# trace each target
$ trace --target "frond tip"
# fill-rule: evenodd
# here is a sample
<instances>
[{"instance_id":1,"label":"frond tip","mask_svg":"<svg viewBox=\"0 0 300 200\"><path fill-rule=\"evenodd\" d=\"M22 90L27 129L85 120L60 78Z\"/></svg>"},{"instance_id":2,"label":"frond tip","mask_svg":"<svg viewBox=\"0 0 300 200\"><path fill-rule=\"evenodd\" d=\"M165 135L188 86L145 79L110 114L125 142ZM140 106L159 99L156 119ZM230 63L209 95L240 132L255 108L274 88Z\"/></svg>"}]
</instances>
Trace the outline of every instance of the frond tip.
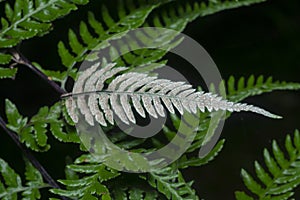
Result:
<instances>
[{"instance_id":1,"label":"frond tip","mask_svg":"<svg viewBox=\"0 0 300 200\"><path fill-rule=\"evenodd\" d=\"M140 116L145 117L147 113L155 118L159 116L165 117L164 105L170 113L175 113L174 106L181 115L186 111L190 113L196 113L198 109L203 112L207 109L209 112L221 110L233 112L248 111L260 114L272 118L282 118L261 108L241 103L234 103L226 100L212 93L206 93L193 89L191 85L184 82L175 82L165 79L161 79L141 73L130 72L117 75L121 72L123 72L129 68L123 67L114 67L116 64L109 64L104 67L99 69L101 63L96 63L91 67L82 72L75 84L73 89L73 93L66 94L62 96L66 101L67 111L74 122L78 123L78 116L76 112L77 108L89 124L93 126L95 120L103 126L107 126L106 120L113 125L114 121L114 113L124 123L129 124L129 122L136 123L132 108L133 106ZM105 88L106 81L113 77L113 79Z\"/></svg>"}]
</instances>

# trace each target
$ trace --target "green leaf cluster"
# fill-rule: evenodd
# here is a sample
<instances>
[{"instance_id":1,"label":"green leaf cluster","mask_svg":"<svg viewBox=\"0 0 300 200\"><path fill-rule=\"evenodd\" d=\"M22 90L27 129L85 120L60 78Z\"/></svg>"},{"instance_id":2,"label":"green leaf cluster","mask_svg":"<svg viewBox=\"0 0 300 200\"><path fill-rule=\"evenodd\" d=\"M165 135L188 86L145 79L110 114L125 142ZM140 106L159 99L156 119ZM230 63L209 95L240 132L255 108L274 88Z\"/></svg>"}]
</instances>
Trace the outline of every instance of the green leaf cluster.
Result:
<instances>
[{"instance_id":1,"label":"green leaf cluster","mask_svg":"<svg viewBox=\"0 0 300 200\"><path fill-rule=\"evenodd\" d=\"M9 2L6 2L4 8L5 16L1 17L0 40L0 49L6 49L14 47L22 41L37 36L42 36L48 33L53 29L52 22L59 18L68 14L73 10L77 10L77 5L82 5L88 3L88 0L51 0L47 1L41 0L15 0L13 7ZM17 69L15 68L4 68L0 67L0 79L5 78L12 78L16 75ZM4 65L10 62L13 56L5 51L1 52L0 50L0 64Z\"/></svg>"},{"instance_id":2,"label":"green leaf cluster","mask_svg":"<svg viewBox=\"0 0 300 200\"><path fill-rule=\"evenodd\" d=\"M100 198L104 200L108 200L112 199L109 191L107 187L102 183L117 177L121 174L116 171L111 169L108 169L105 165L97 163L86 163L82 164L77 161L77 164L69 165L67 170L71 170L73 174L71 178L66 180L59 180L59 182L66 186L68 190L58 189L52 189L51 191L55 194L72 198L80 199L85 200L91 200L95 199L96 200ZM85 175L82 179L77 173Z\"/></svg>"},{"instance_id":3,"label":"green leaf cluster","mask_svg":"<svg viewBox=\"0 0 300 200\"><path fill-rule=\"evenodd\" d=\"M15 46L21 41L27 39L31 38L35 36L40 36L45 34L49 32L52 28L51 22L67 14L71 11L77 9L76 4L85 4L89 2L86 0L73 0L69 1L65 0L48 0L50 1L38 0L35 1L31 0L16 0L14 3L13 8L9 3L5 3L5 17L1 17L0 43L0 48L7 48Z\"/></svg>"},{"instance_id":4,"label":"green leaf cluster","mask_svg":"<svg viewBox=\"0 0 300 200\"><path fill-rule=\"evenodd\" d=\"M258 95L265 93L271 92L275 90L299 90L300 88L300 84L298 83L289 82L281 81L274 81L272 77L270 77L264 78L261 74L261 76L256 77L252 74L250 77L246 79L244 77L240 77L237 81L232 75L228 80L227 85L228 98L230 101L237 102L242 100L248 97Z\"/></svg>"},{"instance_id":5,"label":"green leaf cluster","mask_svg":"<svg viewBox=\"0 0 300 200\"><path fill-rule=\"evenodd\" d=\"M181 173L178 169L174 169L171 167L167 167L160 170L158 170L154 172L150 172L147 177L144 177L152 187L156 188L157 190L165 195L167 199L181 200L186 199L192 199L196 200L199 199L195 192L195 190L191 188L193 182L185 182L185 181Z\"/></svg>"},{"instance_id":6,"label":"green leaf cluster","mask_svg":"<svg viewBox=\"0 0 300 200\"><path fill-rule=\"evenodd\" d=\"M6 114L8 121L7 127L13 131L18 134L21 142L26 144L27 147L35 151L45 151L49 150L50 146L48 143L48 137L47 132L50 131L55 138L62 142L73 142L78 143L79 141L77 134L73 128L66 129L69 127L64 126L65 122L62 116L62 107L60 102L56 103L50 108L46 106L41 108L38 113L28 120L28 118L21 115L16 107L12 102L7 99L5 109L6 107ZM63 130L64 127L66 130ZM67 133L64 131L68 131Z\"/></svg>"},{"instance_id":7,"label":"green leaf cluster","mask_svg":"<svg viewBox=\"0 0 300 200\"><path fill-rule=\"evenodd\" d=\"M263 155L264 159L264 166L257 161L256 160L254 164L256 177L251 176L249 172L242 168L241 174L245 185L251 193L251 195L241 191L238 191L235 193L236 199L241 200L259 199L282 200L286 200L291 198L294 194L293 189L300 185L300 135L298 130L296 130L293 137L287 134L285 141L285 152L274 139L272 143L272 154L268 149L264 149Z\"/></svg>"},{"instance_id":8,"label":"green leaf cluster","mask_svg":"<svg viewBox=\"0 0 300 200\"><path fill-rule=\"evenodd\" d=\"M0 173L1 177L0 182L0 198L4 200L15 200L19 199L18 197L18 193L22 193L22 200L32 200L41 199L41 195L39 190L43 188L48 187L48 185L43 182L43 179L39 171L32 166L27 160L25 161L26 165L25 175L26 183L23 184L20 175L19 175L2 159L0 159Z\"/></svg>"}]
</instances>

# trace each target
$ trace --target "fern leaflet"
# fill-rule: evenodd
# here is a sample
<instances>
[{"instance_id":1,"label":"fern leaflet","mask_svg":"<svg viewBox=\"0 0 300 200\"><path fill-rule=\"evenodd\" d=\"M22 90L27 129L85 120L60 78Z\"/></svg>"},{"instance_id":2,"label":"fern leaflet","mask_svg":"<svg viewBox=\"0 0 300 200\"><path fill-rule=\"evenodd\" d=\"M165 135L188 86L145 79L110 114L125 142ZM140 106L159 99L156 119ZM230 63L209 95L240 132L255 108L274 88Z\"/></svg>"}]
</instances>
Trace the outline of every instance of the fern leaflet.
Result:
<instances>
[{"instance_id":1,"label":"fern leaflet","mask_svg":"<svg viewBox=\"0 0 300 200\"><path fill-rule=\"evenodd\" d=\"M116 170L108 169L105 165L97 163L90 163L70 165L67 167L74 172L86 175L84 178L79 178L79 176L73 176L73 179L62 180L58 181L60 182L68 188L66 190L60 189L51 189L52 193L64 196L71 198L75 198L84 200L89 199L99 199L96 197L100 197L107 200L111 199L110 193L107 187L102 183L112 179L113 179L120 175Z\"/></svg>"},{"instance_id":2,"label":"fern leaflet","mask_svg":"<svg viewBox=\"0 0 300 200\"><path fill-rule=\"evenodd\" d=\"M68 129L68 133L64 133L63 126L64 122L61 118L62 112L60 103L57 103L50 108L46 107L40 108L39 112L29 120L27 117L23 117L18 111L15 105L7 99L6 102L6 113L8 120L7 127L18 134L21 142L26 144L27 147L35 151L45 151L49 150L50 146L48 143L48 138L47 133L49 128L54 137L61 141L66 142L72 142L79 143L79 139L75 131L75 130Z\"/></svg>"},{"instance_id":3,"label":"fern leaflet","mask_svg":"<svg viewBox=\"0 0 300 200\"><path fill-rule=\"evenodd\" d=\"M228 92L228 99L234 102L237 102L242 100L250 96L261 95L259 94L270 92L276 90L299 90L300 88L300 84L298 83L288 82L282 81L273 81L273 77L268 77L266 80L262 75L257 77L253 75L246 80L243 76L236 81L234 77L232 75L228 80L228 84L227 88Z\"/></svg>"},{"instance_id":4,"label":"fern leaflet","mask_svg":"<svg viewBox=\"0 0 300 200\"><path fill-rule=\"evenodd\" d=\"M37 35L42 35L47 33L51 28L51 22L58 18L67 14L72 10L77 9L76 4L85 4L89 1L85 0L53 0L45 1L37 0L39 1L27 0L16 0L14 4L14 8L13 10L9 3L5 3L5 11L6 19L4 18L1 19L1 23L2 27L0 31L0 48L6 48L11 47L17 45L21 41L25 39L31 38Z\"/></svg>"},{"instance_id":5,"label":"fern leaflet","mask_svg":"<svg viewBox=\"0 0 300 200\"><path fill-rule=\"evenodd\" d=\"M294 194L292 190L296 187L300 185L300 142L300 135L298 130L296 130L293 139L289 134L286 138L285 143L285 148L288 156L285 156L285 154L280 148L276 141L273 141L272 145L273 157L267 149L264 150L264 154L265 164L267 167L268 171L265 170L258 161L255 161L255 171L259 181L258 183L246 170L242 169L241 173L243 178L244 183L249 190L253 193L253 195L249 195L244 192L238 191L236 193L236 199L241 200L247 200L254 199L254 195L256 199L271 199L286 200L291 198Z\"/></svg>"},{"instance_id":6,"label":"fern leaflet","mask_svg":"<svg viewBox=\"0 0 300 200\"><path fill-rule=\"evenodd\" d=\"M23 199L28 199L32 200L39 199L41 198L40 191L38 190L44 188L49 186L43 182L43 179L39 171L34 168L27 160L26 163L26 169L25 176L27 183L26 181L26 186L23 186L22 183L20 176L7 164L4 160L0 159L0 172L2 176L3 179L0 179L0 198L4 200L17 200L18 198L18 193L22 193Z\"/></svg>"},{"instance_id":7,"label":"fern leaflet","mask_svg":"<svg viewBox=\"0 0 300 200\"><path fill-rule=\"evenodd\" d=\"M155 188L160 192L164 194L167 198L167 199L180 200L195 200L199 199L194 190L191 188L192 182L186 183L180 171L176 169L172 169L172 167L168 167L161 169L154 173L149 173L147 177L141 177L147 180L151 186Z\"/></svg>"},{"instance_id":8,"label":"fern leaflet","mask_svg":"<svg viewBox=\"0 0 300 200\"><path fill-rule=\"evenodd\" d=\"M15 68L1 68L0 66L0 79L9 78L14 78L17 72L17 69Z\"/></svg>"}]
</instances>

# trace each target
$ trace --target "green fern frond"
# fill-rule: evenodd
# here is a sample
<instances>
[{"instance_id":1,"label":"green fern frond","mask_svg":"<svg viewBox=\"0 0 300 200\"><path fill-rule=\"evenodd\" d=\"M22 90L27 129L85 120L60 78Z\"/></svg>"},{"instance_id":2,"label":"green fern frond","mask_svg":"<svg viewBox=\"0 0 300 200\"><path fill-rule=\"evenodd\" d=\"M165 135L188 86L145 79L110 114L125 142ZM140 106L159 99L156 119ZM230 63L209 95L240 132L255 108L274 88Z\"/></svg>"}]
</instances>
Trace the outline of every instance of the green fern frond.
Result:
<instances>
[{"instance_id":1,"label":"green fern frond","mask_svg":"<svg viewBox=\"0 0 300 200\"><path fill-rule=\"evenodd\" d=\"M123 1L119 1L117 10L118 14L119 21L115 21L111 16L107 8L103 4L101 12L104 21L102 22L97 20L93 13L89 12L88 15L88 24L82 21L79 28L80 36L78 37L70 28L69 33L69 46L71 47L71 51L68 50L66 46L63 42L59 42L58 47L58 51L62 61L63 65L68 68L68 73L65 77L66 79L70 72L76 63L81 61L85 58L85 54L90 50L92 50L103 41L109 38L113 35L121 32L136 28L142 25L146 19L153 9L160 5L164 1L160 2L157 1L145 4L141 3L140 7L135 5L130 1L127 3ZM92 29L97 36L96 38L88 29ZM80 37L83 43L79 42L79 38Z\"/></svg>"},{"instance_id":2,"label":"green fern frond","mask_svg":"<svg viewBox=\"0 0 300 200\"><path fill-rule=\"evenodd\" d=\"M8 64L10 61L12 57L11 55L3 53L0 52L0 64Z\"/></svg>"},{"instance_id":3,"label":"green fern frond","mask_svg":"<svg viewBox=\"0 0 300 200\"><path fill-rule=\"evenodd\" d=\"M4 68L0 67L0 79L9 78L14 78L17 72L17 68Z\"/></svg>"},{"instance_id":4,"label":"green fern frond","mask_svg":"<svg viewBox=\"0 0 300 200\"><path fill-rule=\"evenodd\" d=\"M167 199L180 200L188 200L186 199L194 200L199 199L194 190L194 189L191 188L192 182L185 182L185 181L180 171L171 167L167 167L148 174L146 177L141 177L145 179L146 179L151 186L155 188L160 192L165 195Z\"/></svg>"},{"instance_id":5,"label":"green fern frond","mask_svg":"<svg viewBox=\"0 0 300 200\"><path fill-rule=\"evenodd\" d=\"M143 26L146 27L158 27L172 29L180 32L184 30L188 23L194 20L199 17L201 17L228 9L230 9L242 6L247 6L252 4L262 2L266 0L246 0L236 1L235 0L222 2L220 1L211 1L207 4L203 2L192 1L192 3L187 1L178 1L165 4L155 9L149 16L147 20ZM141 72L145 72L145 70L150 63L156 63L163 58L168 51L178 45L181 41L181 39L176 37L177 34L174 34L174 32L169 32L170 35L167 38L165 34L161 34L158 38L152 31L146 34L142 34L142 37L134 38L140 40L142 44L148 41L155 43L155 41L162 41L161 37L164 37L165 44L161 46L158 46L162 49L145 49L137 51L132 52L127 54L122 57L127 63L122 63L122 58L116 61L117 65L122 65L126 64L130 67L135 67L139 66L142 68L146 68ZM126 47L122 46L124 47L119 47L122 53L122 49L130 49L130 46ZM172 41L176 38L177 42ZM111 51L115 51L112 48ZM142 67L145 65L147 67ZM153 70L154 68L150 68Z\"/></svg>"},{"instance_id":6,"label":"green fern frond","mask_svg":"<svg viewBox=\"0 0 300 200\"><path fill-rule=\"evenodd\" d=\"M16 45L21 41L38 35L39 36L43 35L49 32L52 27L51 22L67 14L72 10L76 10L78 5L86 4L89 0L51 0L47 1L39 0L35 1L31 0L16 0L12 9L11 5L8 3L5 4L5 17L1 18L0 43L0 48L7 48L12 47Z\"/></svg>"},{"instance_id":7,"label":"green fern frond","mask_svg":"<svg viewBox=\"0 0 300 200\"><path fill-rule=\"evenodd\" d=\"M199 17L203 17L212 14L225 10L231 9L244 6L248 6L257 3L261 3L267 0L237 0L239 1L231 0L221 1L209 0L208 3L201 1L202 2L196 1L177 1L173 3L166 4L165 6L160 7L153 12L150 16L154 20L150 22L147 21L146 27L148 25L153 25L156 27L163 27L173 29L181 32L185 27L188 23L194 20Z\"/></svg>"},{"instance_id":8,"label":"green fern frond","mask_svg":"<svg viewBox=\"0 0 300 200\"><path fill-rule=\"evenodd\" d=\"M9 78L14 78L17 72L17 68L9 68L5 67L7 68L0 67L0 79ZM0 66L3 65L8 64L12 58L12 56L11 55L0 52Z\"/></svg>"},{"instance_id":9,"label":"green fern frond","mask_svg":"<svg viewBox=\"0 0 300 200\"><path fill-rule=\"evenodd\" d=\"M121 174L116 171L108 168L105 165L97 163L88 163L84 162L87 164L76 164L68 166L69 170L84 175L83 179L78 176L73 176L73 179L59 180L59 182L66 186L66 189L51 189L52 193L62 196L84 200L91 199L97 199L100 197L107 200L111 199L110 193L107 187L103 183L110 180L115 178Z\"/></svg>"},{"instance_id":10,"label":"green fern frond","mask_svg":"<svg viewBox=\"0 0 300 200\"><path fill-rule=\"evenodd\" d=\"M248 97L262 94L263 93L271 92L275 90L299 90L300 88L300 83L287 82L283 81L273 81L273 77L268 77L266 80L262 75L257 77L253 75L246 79L242 77L237 80L232 76L228 79L227 86L228 99L234 102L237 102L242 100Z\"/></svg>"},{"instance_id":11,"label":"green fern frond","mask_svg":"<svg viewBox=\"0 0 300 200\"><path fill-rule=\"evenodd\" d=\"M29 121L27 117L23 117L18 111L15 105L10 101L6 98L6 114L8 121L7 127L18 134L21 142L26 144L27 147L35 151L45 151L49 150L50 146L48 143L48 138L47 133L49 129L55 138L62 142L72 142L79 143L79 139L76 132L68 129L66 134L63 129L64 122L61 116L61 107L60 103L56 103L51 107L41 107L37 114L33 116Z\"/></svg>"},{"instance_id":12,"label":"green fern frond","mask_svg":"<svg viewBox=\"0 0 300 200\"><path fill-rule=\"evenodd\" d=\"M113 199L118 200L159 200L157 199L162 200L162 197L159 196L156 190L151 190L147 188L147 189L137 186L139 185L131 186L123 186L116 184L114 188L113 186L112 193L112 195Z\"/></svg>"},{"instance_id":13,"label":"green fern frond","mask_svg":"<svg viewBox=\"0 0 300 200\"><path fill-rule=\"evenodd\" d=\"M183 3L178 1L169 3L158 7L151 13L143 26L146 27L152 26L171 29L181 32L183 31L187 24L197 18L203 16L224 10L257 3L262 1L245 0L243 1L229 1L221 2L211 1L207 4L203 2L202 3L193 1L193 4L186 2ZM140 69L134 69L137 67L143 69L142 73L149 68L148 66L154 63L160 64L158 63L168 51L176 46L180 43L182 38L175 38L179 34L176 32L168 32L165 34L156 35L155 31L147 30L143 30L146 32L137 34L133 41L129 40L129 45L119 44L119 47L110 47L109 52L111 52L111 57L113 57L115 51L123 52L131 49L131 45L136 46L139 42L143 44L150 44L153 46L160 47L160 49L144 49L131 52L124 55L119 59L115 61L119 66L127 65L129 67L134 71L136 70L140 71ZM152 65L151 70L156 68ZM164 44L160 44L160 43L164 40ZM157 43L161 45L152 45ZM159 64L155 67L159 67ZM134 40L139 40L138 42Z\"/></svg>"},{"instance_id":14,"label":"green fern frond","mask_svg":"<svg viewBox=\"0 0 300 200\"><path fill-rule=\"evenodd\" d=\"M25 174L26 182L25 186L22 185L22 181L20 177L4 160L0 159L0 198L4 200L17 200L18 198L18 193L22 193L23 198L21 199L28 199L33 200L40 199L41 197L39 190L43 188L48 187L48 185L43 182L43 180L42 176L39 171L32 166L28 161L24 161L26 162L26 169Z\"/></svg>"},{"instance_id":15,"label":"green fern frond","mask_svg":"<svg viewBox=\"0 0 300 200\"><path fill-rule=\"evenodd\" d=\"M178 168L187 168L191 166L196 166L198 167L206 164L215 159L215 158L221 151L224 145L225 141L226 140L222 139L217 144L206 156L202 158L196 157L188 157L186 154L181 157L177 162Z\"/></svg>"},{"instance_id":16,"label":"green fern frond","mask_svg":"<svg viewBox=\"0 0 300 200\"><path fill-rule=\"evenodd\" d=\"M114 36L119 37L118 33L134 29L142 26L149 26L153 25L157 27L162 27L182 31L188 23L197 17L202 16L223 10L251 4L261 2L264 0L245 0L243 1L210 2L209 4L195 2L193 5L186 3L183 6L181 2L174 5L168 1L144 3L148 1L139 1L140 7L130 7L130 12L126 11L126 6L131 6L131 3L127 4L121 1L118 4L117 13L120 21L114 21L105 7L102 8L103 22L99 22L92 13L89 13L88 18L88 24L84 22L80 22L80 37L83 43L79 42L79 37L75 35L74 31L70 30L69 33L69 46L72 48L70 52L62 41L58 45L58 51L64 66L68 67L68 72L65 77L65 80L61 82L63 86L70 71L77 62L81 62L85 57L87 52L93 49L103 41ZM130 67L135 67L139 66L144 70L154 69L160 66L159 60L165 55L168 50L178 45L181 40L174 42L173 40L177 34L169 36L163 47L164 50L159 49L153 50L148 49L131 52L124 55L115 62L119 65L126 65ZM109 47L110 56L114 56L117 51L125 52L132 47L129 45L138 45L133 39L133 44L118 44L120 47ZM143 34L138 35L138 39L143 43L149 41L153 42L157 41L162 42L161 38L157 38L153 32L149 32L147 35ZM162 10L163 15L160 14L161 10L159 6L163 5L167 6L163 12ZM95 38L88 28L91 28L98 36ZM144 22L149 15L152 22ZM159 11L151 14L156 8ZM170 8L167 5L172 4ZM106 29L102 27L109 27Z\"/></svg>"},{"instance_id":17,"label":"green fern frond","mask_svg":"<svg viewBox=\"0 0 300 200\"><path fill-rule=\"evenodd\" d=\"M296 130L293 138L288 134L285 141L285 146L286 152L282 151L276 141L273 141L272 146L273 157L267 149L264 150L264 157L265 163L267 170L257 161L255 161L255 171L257 176L257 180L250 175L246 170L242 169L241 173L245 185L253 194L249 195L244 192L238 191L236 193L236 199L240 200L255 199L277 199L284 200L289 199L294 195L293 189L300 185L300 135L298 130Z\"/></svg>"}]
</instances>

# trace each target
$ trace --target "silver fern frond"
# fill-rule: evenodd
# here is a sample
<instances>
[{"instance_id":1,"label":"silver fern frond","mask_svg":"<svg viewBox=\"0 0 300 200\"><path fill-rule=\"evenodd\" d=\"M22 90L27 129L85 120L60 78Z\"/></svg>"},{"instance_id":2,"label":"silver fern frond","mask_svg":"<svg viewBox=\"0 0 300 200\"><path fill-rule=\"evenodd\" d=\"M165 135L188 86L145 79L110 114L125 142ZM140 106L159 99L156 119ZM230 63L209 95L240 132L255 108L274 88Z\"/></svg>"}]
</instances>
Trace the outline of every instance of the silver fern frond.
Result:
<instances>
[{"instance_id":1,"label":"silver fern frond","mask_svg":"<svg viewBox=\"0 0 300 200\"><path fill-rule=\"evenodd\" d=\"M181 115L186 111L190 113L196 113L198 109L203 112L207 109L209 112L221 110L233 112L245 111L249 111L263 115L272 118L282 118L261 108L243 103L236 103L230 102L214 94L201 91L196 91L191 85L184 82L175 82L165 79L159 79L156 77L151 77L146 74L133 72L124 73L120 75L117 75L129 68L123 67L115 67L114 69L115 64L111 63L100 69L100 63L96 63L91 67L82 72L75 83L72 93L65 94L61 97L66 99L66 107L70 116L76 124L78 121L77 108L88 123L93 126L97 122L103 126L107 126L107 120L110 124L114 124L114 113L123 122L127 124L136 122L132 107L140 116L145 117L147 113L155 118L159 116L164 117L165 113L164 105L170 113L175 113L175 108ZM113 77L115 77L108 85L104 82Z\"/></svg>"}]
</instances>

